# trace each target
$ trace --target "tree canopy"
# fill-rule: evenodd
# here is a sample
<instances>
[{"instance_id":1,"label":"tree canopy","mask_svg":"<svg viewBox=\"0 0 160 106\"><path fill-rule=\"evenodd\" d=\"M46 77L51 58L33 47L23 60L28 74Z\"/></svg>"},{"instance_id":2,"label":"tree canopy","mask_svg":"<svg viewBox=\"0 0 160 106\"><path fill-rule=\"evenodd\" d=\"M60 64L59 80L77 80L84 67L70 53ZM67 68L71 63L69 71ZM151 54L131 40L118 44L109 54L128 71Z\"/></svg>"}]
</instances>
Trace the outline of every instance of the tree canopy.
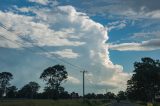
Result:
<instances>
[{"instance_id":1,"label":"tree canopy","mask_svg":"<svg viewBox=\"0 0 160 106\"><path fill-rule=\"evenodd\" d=\"M25 85L18 91L18 95L19 97L30 98L34 98L34 97L37 93L40 87L38 83L34 82L29 82L29 83Z\"/></svg>"},{"instance_id":2,"label":"tree canopy","mask_svg":"<svg viewBox=\"0 0 160 106\"><path fill-rule=\"evenodd\" d=\"M156 94L159 93L160 89L160 62L159 60L155 60L151 58L146 57L141 59L141 62L135 62L134 65L133 75L129 81L128 79L127 86L128 84L127 89L127 93L128 97L132 99L136 99L145 101L149 101L153 100Z\"/></svg>"},{"instance_id":3,"label":"tree canopy","mask_svg":"<svg viewBox=\"0 0 160 106\"><path fill-rule=\"evenodd\" d=\"M43 71L40 77L42 79L45 81L46 81L46 83L47 87L45 89L46 93L54 94L54 98L55 97L57 98L59 94L60 93L65 90L63 89L65 88L61 87L61 83L67 79L68 74L66 70L65 66L61 65L57 64L59 65L55 65L51 67L49 67ZM53 95L50 96L53 97Z\"/></svg>"},{"instance_id":4,"label":"tree canopy","mask_svg":"<svg viewBox=\"0 0 160 106\"><path fill-rule=\"evenodd\" d=\"M42 79L45 81L47 81L47 83L46 84L53 89L58 89L58 88L62 82L63 81L66 79L67 79L68 74L65 67L62 65L58 65L60 64L53 66L52 67L48 67L48 68L44 70L40 77Z\"/></svg>"},{"instance_id":5,"label":"tree canopy","mask_svg":"<svg viewBox=\"0 0 160 106\"><path fill-rule=\"evenodd\" d=\"M1 96L5 96L7 87L8 85L9 87L10 83L9 81L13 79L13 75L9 72L1 72L0 75L0 89L1 93L0 91L1 95Z\"/></svg>"}]
</instances>

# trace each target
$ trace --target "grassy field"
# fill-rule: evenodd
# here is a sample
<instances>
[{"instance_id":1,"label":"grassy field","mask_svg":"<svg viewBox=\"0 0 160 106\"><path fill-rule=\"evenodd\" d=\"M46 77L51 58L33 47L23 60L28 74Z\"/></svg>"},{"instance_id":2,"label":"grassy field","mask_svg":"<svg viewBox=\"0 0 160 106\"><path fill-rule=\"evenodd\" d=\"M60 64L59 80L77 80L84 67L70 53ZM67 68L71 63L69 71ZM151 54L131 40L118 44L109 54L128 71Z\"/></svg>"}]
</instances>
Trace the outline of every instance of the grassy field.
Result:
<instances>
[{"instance_id":1,"label":"grassy field","mask_svg":"<svg viewBox=\"0 0 160 106\"><path fill-rule=\"evenodd\" d=\"M83 104L83 101L81 100L56 100L58 101L50 100L2 100L4 101L0 101L0 106L104 106L105 102L104 104L104 101L100 101L92 100L88 101L90 100L86 100Z\"/></svg>"}]
</instances>

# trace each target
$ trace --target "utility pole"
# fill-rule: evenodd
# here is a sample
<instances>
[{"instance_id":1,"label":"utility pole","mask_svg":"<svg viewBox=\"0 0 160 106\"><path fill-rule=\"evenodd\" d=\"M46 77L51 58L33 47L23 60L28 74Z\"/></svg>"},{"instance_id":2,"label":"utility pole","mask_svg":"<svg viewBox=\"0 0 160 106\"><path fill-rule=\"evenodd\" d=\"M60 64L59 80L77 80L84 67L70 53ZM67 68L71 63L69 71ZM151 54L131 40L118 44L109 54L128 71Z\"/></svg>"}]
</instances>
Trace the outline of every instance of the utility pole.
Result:
<instances>
[{"instance_id":1,"label":"utility pole","mask_svg":"<svg viewBox=\"0 0 160 106\"><path fill-rule=\"evenodd\" d=\"M85 71L81 71L83 75L83 99L84 101L85 91L85 73L87 73L87 71L83 70Z\"/></svg>"}]
</instances>

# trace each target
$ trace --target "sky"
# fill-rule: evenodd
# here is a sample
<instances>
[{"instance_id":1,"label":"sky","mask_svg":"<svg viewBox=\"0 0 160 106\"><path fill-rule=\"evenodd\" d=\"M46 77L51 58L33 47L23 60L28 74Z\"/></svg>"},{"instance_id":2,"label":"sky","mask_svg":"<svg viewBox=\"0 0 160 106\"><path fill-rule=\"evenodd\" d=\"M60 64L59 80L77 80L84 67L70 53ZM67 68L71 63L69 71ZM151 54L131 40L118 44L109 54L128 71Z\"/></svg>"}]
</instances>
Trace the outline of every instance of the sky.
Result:
<instances>
[{"instance_id":1,"label":"sky","mask_svg":"<svg viewBox=\"0 0 160 106\"><path fill-rule=\"evenodd\" d=\"M105 93L107 91L115 92L116 93L121 90L125 90L127 81L131 76L134 69L133 65L135 61L139 61L143 57L150 57L154 59L160 59L159 55L160 53L160 6L159 8L160 0L154 0L150 1L144 0L0 0L0 72L6 71L10 72L14 75L14 79L12 81L12 85L16 85L19 89L30 81L37 81L41 86L41 92L46 83L39 79L40 74L48 67L53 66L57 64L61 64L65 65L68 75L67 82L62 84L66 90L70 92L74 91L82 94L82 75L81 71L85 70L89 71L85 74L86 84L86 93L92 92L97 93Z\"/></svg>"}]
</instances>

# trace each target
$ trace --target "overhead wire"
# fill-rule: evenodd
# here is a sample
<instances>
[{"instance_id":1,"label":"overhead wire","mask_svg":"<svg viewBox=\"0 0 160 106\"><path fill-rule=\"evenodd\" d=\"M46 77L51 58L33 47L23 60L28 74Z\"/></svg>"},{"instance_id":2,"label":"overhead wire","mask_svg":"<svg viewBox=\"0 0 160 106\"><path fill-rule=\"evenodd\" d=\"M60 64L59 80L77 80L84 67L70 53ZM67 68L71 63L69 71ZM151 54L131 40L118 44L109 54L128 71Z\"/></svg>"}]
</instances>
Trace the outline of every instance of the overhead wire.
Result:
<instances>
[{"instance_id":1,"label":"overhead wire","mask_svg":"<svg viewBox=\"0 0 160 106\"><path fill-rule=\"evenodd\" d=\"M97 92L98 94L99 90L98 88L97 90L97 85L89 81L91 80L88 76L84 77L86 78L88 83L90 83L87 85L91 86L89 87L93 89L92 90L94 92L90 92L88 93L92 93L95 92L93 93ZM90 90L90 91L91 91L91 90Z\"/></svg>"},{"instance_id":2,"label":"overhead wire","mask_svg":"<svg viewBox=\"0 0 160 106\"><path fill-rule=\"evenodd\" d=\"M31 46L32 44L34 48L35 47L48 54L49 55L50 55L62 62L67 64L71 66L79 69L84 70L84 68L82 68L82 67L71 63L59 57L58 57L54 54L49 53L49 51L45 49L44 48L37 45L32 42L31 42L28 40L24 38L22 39L26 41L24 42L27 42L31 44ZM4 24L0 23L0 26L9 32L13 33L15 36L16 34L9 30ZM9 41L13 42L13 41L5 37L5 39L9 40ZM2 36L1 35L1 37L2 37ZM3 37L4 39L4 36ZM19 37L19 36L18 35L18 37Z\"/></svg>"},{"instance_id":3,"label":"overhead wire","mask_svg":"<svg viewBox=\"0 0 160 106\"><path fill-rule=\"evenodd\" d=\"M84 70L84 68L82 68L82 67L71 63L59 57L58 57L54 54L49 53L49 51L40 46L39 46L28 40L24 38L22 39L26 41L24 42L27 42L31 44L31 46L32 44L34 48L35 47L48 54L49 55L50 55L62 62L67 64L75 68L82 70ZM7 40L20 46L22 46L22 48L24 48L30 51L35 53L35 51L33 51L33 50L29 48L24 46L25 45L19 42L15 41L14 41L10 39L5 37L4 35L0 34L0 38L1 37ZM14 33L5 26L7 25L5 25L0 22L0 25L1 27L9 32L13 33L14 35L18 35ZM92 82L91 84L89 80L91 80L87 78L89 77L86 77L88 81L90 84L91 88L95 88L96 92L98 91L97 87L96 86L98 85L94 85ZM50 57L49 59L53 61L52 57L51 59Z\"/></svg>"}]
</instances>

